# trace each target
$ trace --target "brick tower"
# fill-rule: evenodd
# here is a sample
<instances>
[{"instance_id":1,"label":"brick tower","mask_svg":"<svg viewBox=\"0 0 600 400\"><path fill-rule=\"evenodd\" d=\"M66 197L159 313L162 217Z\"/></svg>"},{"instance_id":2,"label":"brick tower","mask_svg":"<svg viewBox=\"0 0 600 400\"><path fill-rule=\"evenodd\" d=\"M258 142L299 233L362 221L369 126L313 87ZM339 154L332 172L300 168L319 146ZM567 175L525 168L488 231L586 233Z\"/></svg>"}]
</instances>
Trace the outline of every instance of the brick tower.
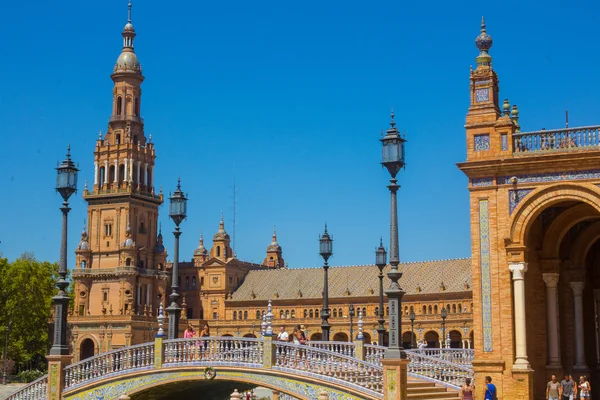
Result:
<instances>
[{"instance_id":1,"label":"brick tower","mask_svg":"<svg viewBox=\"0 0 600 400\"><path fill-rule=\"evenodd\" d=\"M163 201L163 194L155 194L154 181L155 149L151 136L147 138L144 132L144 120L140 117L141 105L141 85L144 79L141 66L134 51L135 30L131 22L131 2L129 2L128 21L122 33L123 47L114 67L111 77L114 83L112 99L112 111L106 135L100 134L95 144L93 189L84 188L83 196L88 204L88 231L84 230L81 241L76 251L77 266L73 273L75 294L73 311L71 316L73 348L76 360L110 349L151 340L154 318L159 303L164 301L166 278L165 266L166 254L158 227L158 210Z\"/></svg>"}]
</instances>

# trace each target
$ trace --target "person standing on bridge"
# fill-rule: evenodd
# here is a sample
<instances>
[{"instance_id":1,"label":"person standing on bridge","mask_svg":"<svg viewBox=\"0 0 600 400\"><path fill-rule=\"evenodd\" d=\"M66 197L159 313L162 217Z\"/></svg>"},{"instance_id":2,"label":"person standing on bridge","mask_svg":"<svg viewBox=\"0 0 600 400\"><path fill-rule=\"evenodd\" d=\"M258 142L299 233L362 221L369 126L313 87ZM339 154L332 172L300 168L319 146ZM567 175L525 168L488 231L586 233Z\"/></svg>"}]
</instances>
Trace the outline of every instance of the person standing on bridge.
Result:
<instances>
[{"instance_id":1,"label":"person standing on bridge","mask_svg":"<svg viewBox=\"0 0 600 400\"><path fill-rule=\"evenodd\" d=\"M289 334L285 331L285 327L281 325L280 330L280 331L277 336L277 340L280 341L288 342L289 340Z\"/></svg>"},{"instance_id":2,"label":"person standing on bridge","mask_svg":"<svg viewBox=\"0 0 600 400\"><path fill-rule=\"evenodd\" d=\"M188 324L188 326L184 332L184 338L192 338L196 336L196 333L194 329L191 324Z\"/></svg>"}]
</instances>

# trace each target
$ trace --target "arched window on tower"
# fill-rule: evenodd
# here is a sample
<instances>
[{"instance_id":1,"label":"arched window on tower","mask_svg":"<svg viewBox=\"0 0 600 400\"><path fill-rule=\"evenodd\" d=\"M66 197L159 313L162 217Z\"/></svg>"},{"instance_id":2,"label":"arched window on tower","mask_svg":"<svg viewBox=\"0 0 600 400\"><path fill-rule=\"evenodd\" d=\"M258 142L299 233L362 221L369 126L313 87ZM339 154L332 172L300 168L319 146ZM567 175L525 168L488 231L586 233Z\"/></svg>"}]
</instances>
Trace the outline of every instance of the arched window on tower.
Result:
<instances>
[{"instance_id":1,"label":"arched window on tower","mask_svg":"<svg viewBox=\"0 0 600 400\"><path fill-rule=\"evenodd\" d=\"M257 320L261 319L261 314L260 310L257 310L256 313L256 318Z\"/></svg>"},{"instance_id":2,"label":"arched window on tower","mask_svg":"<svg viewBox=\"0 0 600 400\"><path fill-rule=\"evenodd\" d=\"M462 305L460 304L458 304L458 312L461 313L462 313Z\"/></svg>"},{"instance_id":3,"label":"arched window on tower","mask_svg":"<svg viewBox=\"0 0 600 400\"><path fill-rule=\"evenodd\" d=\"M431 305L429 305L428 310L428 314L433 314L433 309ZM436 308L437 310L437 307Z\"/></svg>"},{"instance_id":4,"label":"arched window on tower","mask_svg":"<svg viewBox=\"0 0 600 400\"><path fill-rule=\"evenodd\" d=\"M365 317L367 316L367 310L364 306L362 309L362 316Z\"/></svg>"},{"instance_id":5,"label":"arched window on tower","mask_svg":"<svg viewBox=\"0 0 600 400\"><path fill-rule=\"evenodd\" d=\"M248 311L244 311L244 319L246 319L247 321L248 317Z\"/></svg>"},{"instance_id":6,"label":"arched window on tower","mask_svg":"<svg viewBox=\"0 0 600 400\"><path fill-rule=\"evenodd\" d=\"M375 307L374 311L376 316L379 316L379 307Z\"/></svg>"},{"instance_id":7,"label":"arched window on tower","mask_svg":"<svg viewBox=\"0 0 600 400\"><path fill-rule=\"evenodd\" d=\"M333 317L336 318L338 317L337 309L334 308L333 311Z\"/></svg>"},{"instance_id":8,"label":"arched window on tower","mask_svg":"<svg viewBox=\"0 0 600 400\"><path fill-rule=\"evenodd\" d=\"M425 305L423 305L423 314L427 314L427 306Z\"/></svg>"},{"instance_id":9,"label":"arched window on tower","mask_svg":"<svg viewBox=\"0 0 600 400\"><path fill-rule=\"evenodd\" d=\"M110 183L114 182L115 178L115 167L116 166L112 165L109 167L108 182L109 183Z\"/></svg>"},{"instance_id":10,"label":"arched window on tower","mask_svg":"<svg viewBox=\"0 0 600 400\"><path fill-rule=\"evenodd\" d=\"M434 314L437 314L438 312L438 306L436 305L434 305Z\"/></svg>"},{"instance_id":11,"label":"arched window on tower","mask_svg":"<svg viewBox=\"0 0 600 400\"><path fill-rule=\"evenodd\" d=\"M318 318L319 316L319 310L317 309L315 309L315 318Z\"/></svg>"},{"instance_id":12,"label":"arched window on tower","mask_svg":"<svg viewBox=\"0 0 600 400\"><path fill-rule=\"evenodd\" d=\"M196 277L192 277L192 288L195 289L196 287L197 282Z\"/></svg>"},{"instance_id":13,"label":"arched window on tower","mask_svg":"<svg viewBox=\"0 0 600 400\"><path fill-rule=\"evenodd\" d=\"M290 312L291 311L287 310L285 312L285 318L288 319L290 318Z\"/></svg>"},{"instance_id":14,"label":"arched window on tower","mask_svg":"<svg viewBox=\"0 0 600 400\"><path fill-rule=\"evenodd\" d=\"M104 186L104 185L106 178L106 170L104 166L101 166L99 170L99 185L100 187Z\"/></svg>"},{"instance_id":15,"label":"arched window on tower","mask_svg":"<svg viewBox=\"0 0 600 400\"><path fill-rule=\"evenodd\" d=\"M456 305L457 304L453 304L452 307L452 312L455 313L457 312Z\"/></svg>"},{"instance_id":16,"label":"arched window on tower","mask_svg":"<svg viewBox=\"0 0 600 400\"><path fill-rule=\"evenodd\" d=\"M304 314L304 318L308 318L308 310L306 309L304 309L303 314ZM312 309L311 312L312 314Z\"/></svg>"},{"instance_id":17,"label":"arched window on tower","mask_svg":"<svg viewBox=\"0 0 600 400\"><path fill-rule=\"evenodd\" d=\"M237 320L237 312L235 311L233 311L233 320Z\"/></svg>"},{"instance_id":18,"label":"arched window on tower","mask_svg":"<svg viewBox=\"0 0 600 400\"><path fill-rule=\"evenodd\" d=\"M140 113L139 112L139 98L136 97L134 101L134 112L136 117L139 117Z\"/></svg>"},{"instance_id":19,"label":"arched window on tower","mask_svg":"<svg viewBox=\"0 0 600 400\"><path fill-rule=\"evenodd\" d=\"M295 310L292 310L291 313L291 317L292 319L296 318L295 315Z\"/></svg>"},{"instance_id":20,"label":"arched window on tower","mask_svg":"<svg viewBox=\"0 0 600 400\"><path fill-rule=\"evenodd\" d=\"M309 312L309 318L314 318L313 310L311 309Z\"/></svg>"},{"instance_id":21,"label":"arched window on tower","mask_svg":"<svg viewBox=\"0 0 600 400\"><path fill-rule=\"evenodd\" d=\"M81 269L85 269L86 267L86 262L85 260L81 260L80 267Z\"/></svg>"},{"instance_id":22,"label":"arched window on tower","mask_svg":"<svg viewBox=\"0 0 600 400\"><path fill-rule=\"evenodd\" d=\"M131 264L131 258L127 258L125 264L127 265L125 266L130 266Z\"/></svg>"},{"instance_id":23,"label":"arched window on tower","mask_svg":"<svg viewBox=\"0 0 600 400\"><path fill-rule=\"evenodd\" d=\"M121 115L122 113L122 109L123 101L121 96L118 96L117 100L117 104L116 115Z\"/></svg>"},{"instance_id":24,"label":"arched window on tower","mask_svg":"<svg viewBox=\"0 0 600 400\"><path fill-rule=\"evenodd\" d=\"M284 311L282 310L280 310L280 319L283 319L284 317Z\"/></svg>"},{"instance_id":25,"label":"arched window on tower","mask_svg":"<svg viewBox=\"0 0 600 400\"><path fill-rule=\"evenodd\" d=\"M216 255L218 258L221 254L220 246L217 246L216 251Z\"/></svg>"},{"instance_id":26,"label":"arched window on tower","mask_svg":"<svg viewBox=\"0 0 600 400\"><path fill-rule=\"evenodd\" d=\"M120 184L124 182L125 176L125 165L123 164L122 163L119 167L119 176L118 183Z\"/></svg>"}]
</instances>

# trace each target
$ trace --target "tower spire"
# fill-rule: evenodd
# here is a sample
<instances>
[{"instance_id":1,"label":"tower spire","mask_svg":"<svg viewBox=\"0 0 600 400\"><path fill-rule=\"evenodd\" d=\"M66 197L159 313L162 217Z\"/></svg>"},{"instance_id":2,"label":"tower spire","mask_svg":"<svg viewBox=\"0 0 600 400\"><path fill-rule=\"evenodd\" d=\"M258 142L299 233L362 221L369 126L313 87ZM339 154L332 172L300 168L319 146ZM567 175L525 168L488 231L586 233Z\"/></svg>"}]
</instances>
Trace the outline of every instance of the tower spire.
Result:
<instances>
[{"instance_id":1,"label":"tower spire","mask_svg":"<svg viewBox=\"0 0 600 400\"><path fill-rule=\"evenodd\" d=\"M492 59L488 52L491 47L492 47L493 41L491 36L487 34L485 20L482 15L481 26L481 30L479 35L475 41L476 46L480 51L480 53L476 60L478 66L491 66Z\"/></svg>"},{"instance_id":2,"label":"tower spire","mask_svg":"<svg viewBox=\"0 0 600 400\"><path fill-rule=\"evenodd\" d=\"M128 7L128 23L131 23L131 16L132 4L131 0L129 0Z\"/></svg>"}]
</instances>

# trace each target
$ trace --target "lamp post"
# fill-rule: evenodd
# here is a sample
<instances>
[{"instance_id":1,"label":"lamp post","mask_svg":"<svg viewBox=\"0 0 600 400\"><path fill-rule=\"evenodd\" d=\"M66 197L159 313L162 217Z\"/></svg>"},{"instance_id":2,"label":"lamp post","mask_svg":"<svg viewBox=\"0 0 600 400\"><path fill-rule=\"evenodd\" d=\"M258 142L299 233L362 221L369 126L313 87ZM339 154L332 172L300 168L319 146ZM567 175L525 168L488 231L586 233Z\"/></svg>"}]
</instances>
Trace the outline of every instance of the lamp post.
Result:
<instances>
[{"instance_id":1,"label":"lamp post","mask_svg":"<svg viewBox=\"0 0 600 400\"><path fill-rule=\"evenodd\" d=\"M383 270L387 263L387 253L383 245L381 237L380 240L380 245L376 251L376 264L379 270L379 298L378 321L378 325L377 329L378 335L378 342L380 345L384 345L384 339L386 330L384 325L385 321L384 317L385 315L383 301Z\"/></svg>"},{"instance_id":2,"label":"lamp post","mask_svg":"<svg viewBox=\"0 0 600 400\"><path fill-rule=\"evenodd\" d=\"M411 348L413 348L413 350L416 346L414 332L414 322L416 318L416 316L413 309L412 311L411 309L409 316L409 318L411 322Z\"/></svg>"},{"instance_id":3,"label":"lamp post","mask_svg":"<svg viewBox=\"0 0 600 400\"><path fill-rule=\"evenodd\" d=\"M353 333L353 318L355 315L355 309L353 304L351 303L349 306L349 311L348 311L350 322L350 338L349 342L352 342L354 338Z\"/></svg>"},{"instance_id":4,"label":"lamp post","mask_svg":"<svg viewBox=\"0 0 600 400\"><path fill-rule=\"evenodd\" d=\"M442 348L445 347L444 344L446 335L445 334L445 320L447 317L447 311L445 307L442 307L441 313L442 323L442 335L441 346Z\"/></svg>"},{"instance_id":5,"label":"lamp post","mask_svg":"<svg viewBox=\"0 0 600 400\"><path fill-rule=\"evenodd\" d=\"M320 254L324 261L323 270L324 268L324 280L323 303L323 307L321 311L322 323L321 325L322 329L322 341L330 341L330 329L331 325L327 322L330 316L330 311L328 303L328 260L332 255L332 244L333 240L328 233L326 223L323 235L320 236L319 241L319 246Z\"/></svg>"},{"instance_id":6,"label":"lamp post","mask_svg":"<svg viewBox=\"0 0 600 400\"><path fill-rule=\"evenodd\" d=\"M65 291L69 284L66 279L67 273L67 237L68 213L70 210L68 200L72 194L77 193L77 174L79 170L71 159L69 146L65 160L57 167L56 190L63 197L63 203L60 209L62 212L62 229L60 253L59 274L59 278L56 284L59 290L57 294L52 299L55 306L54 325L54 337L53 344L50 350L50 355L69 355L69 350L67 340L67 318L69 299Z\"/></svg>"},{"instance_id":7,"label":"lamp post","mask_svg":"<svg viewBox=\"0 0 600 400\"><path fill-rule=\"evenodd\" d=\"M387 275L391 281L390 286L386 293L389 303L389 325L390 335L389 346L385 354L385 359L404 359L406 356L399 336L402 332L401 325L401 318L400 314L402 298L405 293L400 286L398 282L402 275L398 268L399 262L398 237L397 192L400 186L397 183L396 176L400 169L405 166L404 151L404 145L406 140L399 135L394 118L394 114L392 110L390 126L385 135L381 140L382 144L382 160L381 164L386 167L391 176L389 188L391 196L390 223L390 262L391 268Z\"/></svg>"},{"instance_id":8,"label":"lamp post","mask_svg":"<svg viewBox=\"0 0 600 400\"><path fill-rule=\"evenodd\" d=\"M186 218L187 206L187 198L181 190L180 179L178 179L177 189L170 197L170 217L174 222L176 226L175 231L173 232L175 240L174 247L174 258L172 272L172 281L170 298L172 303L167 309L169 316L168 339L178 339L178 327L181 310L177 303L180 296L178 292L178 267L179 245L179 238L181 234L179 226L182 221Z\"/></svg>"}]
</instances>

